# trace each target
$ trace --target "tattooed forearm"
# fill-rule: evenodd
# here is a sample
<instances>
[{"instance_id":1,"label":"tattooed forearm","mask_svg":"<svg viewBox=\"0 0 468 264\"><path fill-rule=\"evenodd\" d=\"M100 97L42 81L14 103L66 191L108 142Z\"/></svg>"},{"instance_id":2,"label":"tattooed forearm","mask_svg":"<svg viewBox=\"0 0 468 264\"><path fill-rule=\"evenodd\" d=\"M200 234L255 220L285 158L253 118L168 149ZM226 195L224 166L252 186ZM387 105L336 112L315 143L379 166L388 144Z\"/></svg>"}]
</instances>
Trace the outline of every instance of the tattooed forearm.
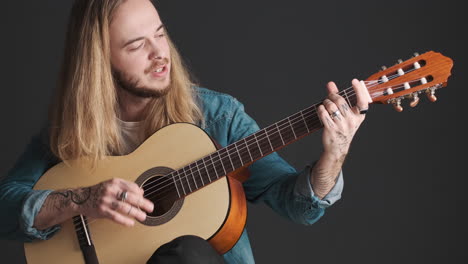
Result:
<instances>
[{"instance_id":1,"label":"tattooed forearm","mask_svg":"<svg viewBox=\"0 0 468 264\"><path fill-rule=\"evenodd\" d=\"M90 197L91 192L91 188L90 187L76 190L58 191L51 193L51 195L59 195L63 197L65 199L70 199L70 201L76 204L80 205L85 203Z\"/></svg>"},{"instance_id":2,"label":"tattooed forearm","mask_svg":"<svg viewBox=\"0 0 468 264\"><path fill-rule=\"evenodd\" d=\"M311 181L314 192L317 196L321 199L327 195L336 183L342 167L346 154L339 157L333 157L323 154L317 162L311 172Z\"/></svg>"},{"instance_id":3,"label":"tattooed forearm","mask_svg":"<svg viewBox=\"0 0 468 264\"><path fill-rule=\"evenodd\" d=\"M91 189L89 188L80 188L76 189L72 189L55 191L49 194L36 217L34 221L34 227L40 230L45 229L57 224L61 223L66 220L78 214L77 209L80 205L81 206L86 203L86 201L90 199Z\"/></svg>"}]
</instances>

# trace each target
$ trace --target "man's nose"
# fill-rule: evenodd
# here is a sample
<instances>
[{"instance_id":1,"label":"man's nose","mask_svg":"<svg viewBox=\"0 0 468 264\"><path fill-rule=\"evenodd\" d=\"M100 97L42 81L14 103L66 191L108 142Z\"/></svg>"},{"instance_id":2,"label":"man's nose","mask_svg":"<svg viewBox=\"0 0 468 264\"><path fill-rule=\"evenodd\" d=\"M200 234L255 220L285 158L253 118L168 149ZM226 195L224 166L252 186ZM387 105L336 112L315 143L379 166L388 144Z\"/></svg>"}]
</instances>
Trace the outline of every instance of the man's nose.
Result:
<instances>
[{"instance_id":1,"label":"man's nose","mask_svg":"<svg viewBox=\"0 0 468 264\"><path fill-rule=\"evenodd\" d=\"M160 47L158 47L158 45L152 41L150 45L150 50L148 59L151 60L162 60L165 56L165 55Z\"/></svg>"}]
</instances>

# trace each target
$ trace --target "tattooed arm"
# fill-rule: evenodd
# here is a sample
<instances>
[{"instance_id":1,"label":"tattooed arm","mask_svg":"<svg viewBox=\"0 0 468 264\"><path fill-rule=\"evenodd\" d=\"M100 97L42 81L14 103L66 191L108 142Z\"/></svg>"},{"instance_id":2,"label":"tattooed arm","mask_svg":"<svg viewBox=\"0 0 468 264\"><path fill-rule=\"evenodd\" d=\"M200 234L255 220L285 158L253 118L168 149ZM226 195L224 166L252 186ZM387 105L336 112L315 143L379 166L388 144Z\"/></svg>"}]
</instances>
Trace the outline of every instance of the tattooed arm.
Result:
<instances>
[{"instance_id":1,"label":"tattooed arm","mask_svg":"<svg viewBox=\"0 0 468 264\"><path fill-rule=\"evenodd\" d=\"M145 221L146 215L143 211L152 212L153 208L152 202L144 198L143 194L143 190L134 183L119 179L112 179L93 186L81 188L55 191L48 196L34 221L34 227L40 230L62 223L76 215L82 214L94 218L108 218L116 222L126 226L134 226L134 219L141 221ZM125 202L119 201L117 198L122 191L127 191L127 198Z\"/></svg>"},{"instance_id":2,"label":"tattooed arm","mask_svg":"<svg viewBox=\"0 0 468 264\"><path fill-rule=\"evenodd\" d=\"M323 198L334 186L347 154L352 140L359 127L366 117L360 111L368 108L366 89L355 78L352 83L357 96L357 104L353 107L349 106L347 100L339 95L336 85L332 82L328 83L327 88L329 93L328 98L324 100L323 105L319 105L318 112L319 116L324 126L322 137L322 142L324 147L324 151L311 173L311 182L315 193L319 198ZM338 114L332 117L333 112Z\"/></svg>"}]
</instances>

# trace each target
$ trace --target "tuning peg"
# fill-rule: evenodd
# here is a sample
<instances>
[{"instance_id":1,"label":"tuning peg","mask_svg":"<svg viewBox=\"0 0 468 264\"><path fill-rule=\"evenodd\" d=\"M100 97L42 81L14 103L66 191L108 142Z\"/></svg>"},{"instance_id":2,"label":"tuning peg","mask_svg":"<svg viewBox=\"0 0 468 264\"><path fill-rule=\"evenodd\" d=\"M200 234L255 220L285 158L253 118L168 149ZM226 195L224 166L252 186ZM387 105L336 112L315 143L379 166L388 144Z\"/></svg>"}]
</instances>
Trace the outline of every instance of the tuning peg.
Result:
<instances>
[{"instance_id":1,"label":"tuning peg","mask_svg":"<svg viewBox=\"0 0 468 264\"><path fill-rule=\"evenodd\" d=\"M385 66L381 66L381 69L382 71L387 69L387 67Z\"/></svg>"},{"instance_id":2,"label":"tuning peg","mask_svg":"<svg viewBox=\"0 0 468 264\"><path fill-rule=\"evenodd\" d=\"M398 112L402 112L403 111L403 107L401 105L401 99L399 98L393 101L393 105L394 109Z\"/></svg>"},{"instance_id":3,"label":"tuning peg","mask_svg":"<svg viewBox=\"0 0 468 264\"><path fill-rule=\"evenodd\" d=\"M401 59L399 59L397 60L398 64L400 64L404 61Z\"/></svg>"},{"instance_id":4,"label":"tuning peg","mask_svg":"<svg viewBox=\"0 0 468 264\"><path fill-rule=\"evenodd\" d=\"M427 90L426 91L426 95L428 99L432 102L433 102L437 101L437 97L435 95L435 88L431 88Z\"/></svg>"},{"instance_id":5,"label":"tuning peg","mask_svg":"<svg viewBox=\"0 0 468 264\"><path fill-rule=\"evenodd\" d=\"M410 102L410 106L412 107L416 107L418 104L420 100L420 99L417 92L416 92L412 94L412 101Z\"/></svg>"},{"instance_id":6,"label":"tuning peg","mask_svg":"<svg viewBox=\"0 0 468 264\"><path fill-rule=\"evenodd\" d=\"M418 52L414 52L413 54L415 58L416 57L420 55Z\"/></svg>"}]
</instances>

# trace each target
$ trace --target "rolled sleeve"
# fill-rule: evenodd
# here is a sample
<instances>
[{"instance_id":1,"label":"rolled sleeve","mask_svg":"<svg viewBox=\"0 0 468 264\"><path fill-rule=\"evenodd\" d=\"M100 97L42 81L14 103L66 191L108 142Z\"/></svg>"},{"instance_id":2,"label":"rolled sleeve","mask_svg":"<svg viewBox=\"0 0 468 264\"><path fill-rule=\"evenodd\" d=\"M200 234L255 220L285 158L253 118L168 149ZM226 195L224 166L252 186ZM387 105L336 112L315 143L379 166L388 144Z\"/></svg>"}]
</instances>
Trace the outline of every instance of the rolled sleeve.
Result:
<instances>
[{"instance_id":1,"label":"rolled sleeve","mask_svg":"<svg viewBox=\"0 0 468 264\"><path fill-rule=\"evenodd\" d=\"M43 230L39 230L33 227L35 218L49 194L53 191L51 190L34 190L27 195L25 199L22 207L22 211L20 217L20 225L24 233L28 240L38 239L45 240L49 239L53 235L60 230L60 226L56 225L47 229Z\"/></svg>"},{"instance_id":2,"label":"rolled sleeve","mask_svg":"<svg viewBox=\"0 0 468 264\"><path fill-rule=\"evenodd\" d=\"M45 143L43 134L34 136L14 166L0 182L0 212L9 212L0 218L0 238L24 241L30 241L35 238L42 239L47 238L57 230L53 229L41 231L32 228L35 217L39 211L45 199L51 191L45 191L33 190L33 186L46 171L57 162L53 155L49 152L48 145Z\"/></svg>"},{"instance_id":3,"label":"rolled sleeve","mask_svg":"<svg viewBox=\"0 0 468 264\"><path fill-rule=\"evenodd\" d=\"M313 166L307 166L298 176L295 186L295 193L306 198L310 198L315 206L319 208L328 208L341 198L342 193L344 185L343 174L341 170L340 173L334 186L331 190L326 196L321 199L316 196L313 190L312 185L310 181L310 177Z\"/></svg>"}]
</instances>

